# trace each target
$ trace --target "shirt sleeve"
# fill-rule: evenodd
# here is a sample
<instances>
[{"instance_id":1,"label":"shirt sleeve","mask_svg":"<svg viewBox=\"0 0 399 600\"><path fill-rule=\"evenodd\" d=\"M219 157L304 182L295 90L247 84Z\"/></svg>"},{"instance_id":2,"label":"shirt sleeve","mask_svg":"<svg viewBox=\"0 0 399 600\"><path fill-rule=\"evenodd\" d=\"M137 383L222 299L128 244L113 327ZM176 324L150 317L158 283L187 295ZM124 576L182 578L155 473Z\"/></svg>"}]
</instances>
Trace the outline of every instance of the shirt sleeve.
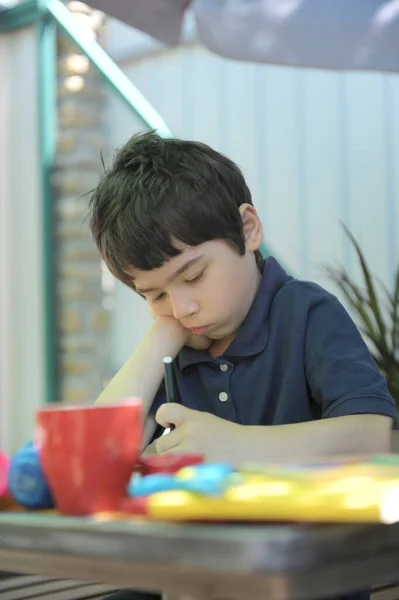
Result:
<instances>
[{"instance_id":1,"label":"shirt sleeve","mask_svg":"<svg viewBox=\"0 0 399 600\"><path fill-rule=\"evenodd\" d=\"M316 296L309 310L305 346L305 365L307 380L314 400L321 406L323 418L360 414L376 414L395 417L396 412L394 403L387 390L386 381L378 369L360 333L352 320L337 298L326 292L315 292Z\"/></svg>"}]
</instances>

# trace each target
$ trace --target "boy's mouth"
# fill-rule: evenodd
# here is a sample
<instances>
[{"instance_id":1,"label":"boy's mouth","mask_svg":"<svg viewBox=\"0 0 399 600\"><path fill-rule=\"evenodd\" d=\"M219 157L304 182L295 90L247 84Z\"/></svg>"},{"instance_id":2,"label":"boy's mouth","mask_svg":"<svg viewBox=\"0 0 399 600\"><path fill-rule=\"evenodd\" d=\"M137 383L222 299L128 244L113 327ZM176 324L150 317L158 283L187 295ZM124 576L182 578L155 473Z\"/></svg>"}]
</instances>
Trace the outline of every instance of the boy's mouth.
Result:
<instances>
[{"instance_id":1,"label":"boy's mouth","mask_svg":"<svg viewBox=\"0 0 399 600\"><path fill-rule=\"evenodd\" d=\"M195 335L205 335L208 330L209 330L210 326L208 325L206 326L201 327L197 327L189 328L189 330Z\"/></svg>"}]
</instances>

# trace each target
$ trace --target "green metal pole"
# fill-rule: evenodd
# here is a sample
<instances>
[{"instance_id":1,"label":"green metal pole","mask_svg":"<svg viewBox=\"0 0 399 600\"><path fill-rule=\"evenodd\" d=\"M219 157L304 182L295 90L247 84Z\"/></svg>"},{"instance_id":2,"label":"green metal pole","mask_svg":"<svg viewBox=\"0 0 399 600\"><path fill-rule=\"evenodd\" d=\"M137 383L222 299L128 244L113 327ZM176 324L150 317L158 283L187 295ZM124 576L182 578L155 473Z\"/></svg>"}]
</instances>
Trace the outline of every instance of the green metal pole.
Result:
<instances>
[{"instance_id":1,"label":"green metal pole","mask_svg":"<svg viewBox=\"0 0 399 600\"><path fill-rule=\"evenodd\" d=\"M56 90L57 46L56 26L53 20L46 13L42 12L37 21L39 72L39 100L40 116L39 114L42 198L43 290L45 317L45 400L48 404L57 400L57 365L55 295L54 260L55 247L53 236L53 196L52 175L55 157L56 145Z\"/></svg>"},{"instance_id":2,"label":"green metal pole","mask_svg":"<svg viewBox=\"0 0 399 600\"><path fill-rule=\"evenodd\" d=\"M76 23L70 12L60 0L42 0L43 6L54 18L59 28L70 37L73 41L88 58L115 92L128 104L129 108L134 110L136 114L147 128L156 130L158 134L167 138L174 136L160 115L133 84L125 74L98 43L76 27Z\"/></svg>"},{"instance_id":3,"label":"green metal pole","mask_svg":"<svg viewBox=\"0 0 399 600\"><path fill-rule=\"evenodd\" d=\"M37 4L36 0L27 0L26 2L22 2L10 8L3 8L0 13L0 33L7 32L7 33L13 30L19 29L26 26L34 24L37 18Z\"/></svg>"}]
</instances>

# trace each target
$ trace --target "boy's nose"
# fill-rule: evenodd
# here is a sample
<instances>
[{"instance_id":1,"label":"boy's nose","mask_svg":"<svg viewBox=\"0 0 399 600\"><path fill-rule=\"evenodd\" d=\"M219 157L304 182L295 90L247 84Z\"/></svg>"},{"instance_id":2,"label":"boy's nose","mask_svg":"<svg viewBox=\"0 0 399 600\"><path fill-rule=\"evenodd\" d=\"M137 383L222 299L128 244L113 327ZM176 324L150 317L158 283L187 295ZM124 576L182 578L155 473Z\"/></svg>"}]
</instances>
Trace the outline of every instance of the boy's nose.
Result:
<instances>
[{"instance_id":1,"label":"boy's nose","mask_svg":"<svg viewBox=\"0 0 399 600\"><path fill-rule=\"evenodd\" d=\"M181 321L189 317L194 314L198 311L198 306L195 302L189 301L180 300L180 301L173 300L172 303L173 315L175 319Z\"/></svg>"}]
</instances>

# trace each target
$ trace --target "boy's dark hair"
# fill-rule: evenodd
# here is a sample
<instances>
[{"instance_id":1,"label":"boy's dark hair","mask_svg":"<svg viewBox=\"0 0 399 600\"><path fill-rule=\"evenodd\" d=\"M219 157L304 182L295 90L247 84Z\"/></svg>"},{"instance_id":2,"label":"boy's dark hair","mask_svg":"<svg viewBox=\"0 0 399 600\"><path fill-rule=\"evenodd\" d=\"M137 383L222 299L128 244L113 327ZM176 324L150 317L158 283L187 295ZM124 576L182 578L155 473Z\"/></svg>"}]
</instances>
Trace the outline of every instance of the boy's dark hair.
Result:
<instances>
[{"instance_id":1,"label":"boy's dark hair","mask_svg":"<svg viewBox=\"0 0 399 600\"><path fill-rule=\"evenodd\" d=\"M195 246L207 241L218 239L227 241L243 256L245 248L242 222L238 207L244 203L252 204L251 195L240 169L229 159L202 143L177 139L164 139L152 132L133 136L115 155L111 169L104 174L98 185L91 194L90 205L90 226L97 246L110 271L120 280L133 288L132 281L127 272L128 268L150 270L161 267L167 260L181 254L174 244L179 241L190 246ZM259 269L264 262L259 250L255 255Z\"/></svg>"}]
</instances>

